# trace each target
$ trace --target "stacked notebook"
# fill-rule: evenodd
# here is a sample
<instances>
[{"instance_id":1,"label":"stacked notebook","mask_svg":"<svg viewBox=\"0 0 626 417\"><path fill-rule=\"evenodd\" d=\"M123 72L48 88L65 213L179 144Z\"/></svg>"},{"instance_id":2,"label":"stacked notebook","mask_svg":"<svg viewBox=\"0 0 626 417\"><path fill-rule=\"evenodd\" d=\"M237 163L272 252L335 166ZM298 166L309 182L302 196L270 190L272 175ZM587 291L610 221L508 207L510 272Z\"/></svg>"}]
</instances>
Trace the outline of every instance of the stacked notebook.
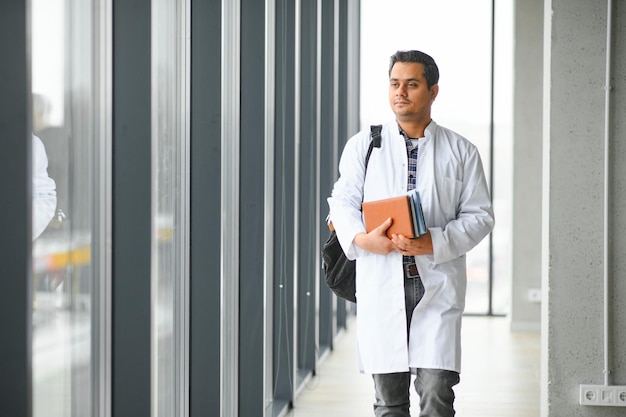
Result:
<instances>
[{"instance_id":1,"label":"stacked notebook","mask_svg":"<svg viewBox=\"0 0 626 417\"><path fill-rule=\"evenodd\" d=\"M362 204L362 209L365 221L366 231L369 232L382 224L387 218L391 217L393 222L387 231L387 235L390 239L392 234L401 234L408 238L416 238L423 235L427 232L419 194L416 190L412 190L406 195L379 200L364 202Z\"/></svg>"}]
</instances>

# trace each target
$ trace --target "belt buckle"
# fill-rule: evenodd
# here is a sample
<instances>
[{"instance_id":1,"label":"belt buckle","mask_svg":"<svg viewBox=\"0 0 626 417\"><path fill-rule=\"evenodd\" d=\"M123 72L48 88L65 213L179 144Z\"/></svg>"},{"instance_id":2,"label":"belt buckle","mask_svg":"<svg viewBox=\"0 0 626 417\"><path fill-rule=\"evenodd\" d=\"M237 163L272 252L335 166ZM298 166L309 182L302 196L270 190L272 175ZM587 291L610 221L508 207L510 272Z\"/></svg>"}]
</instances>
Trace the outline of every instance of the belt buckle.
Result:
<instances>
[{"instance_id":1,"label":"belt buckle","mask_svg":"<svg viewBox=\"0 0 626 417\"><path fill-rule=\"evenodd\" d=\"M404 268L405 276L408 278L415 278L420 276L417 267L415 263L410 263L412 264L403 264Z\"/></svg>"}]
</instances>

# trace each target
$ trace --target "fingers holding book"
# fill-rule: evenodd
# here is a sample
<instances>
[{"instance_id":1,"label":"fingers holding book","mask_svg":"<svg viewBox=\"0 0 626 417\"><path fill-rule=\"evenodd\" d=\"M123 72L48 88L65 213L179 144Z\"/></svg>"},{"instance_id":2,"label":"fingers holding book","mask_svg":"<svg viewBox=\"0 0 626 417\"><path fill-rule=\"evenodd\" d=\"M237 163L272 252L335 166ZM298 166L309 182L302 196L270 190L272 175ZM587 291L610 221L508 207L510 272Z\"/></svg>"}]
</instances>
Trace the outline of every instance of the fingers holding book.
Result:
<instances>
[{"instance_id":1,"label":"fingers holding book","mask_svg":"<svg viewBox=\"0 0 626 417\"><path fill-rule=\"evenodd\" d=\"M392 234L391 240L396 248L397 251L403 255L409 256L428 255L433 253L432 239L429 231L427 229L426 233L416 238L408 238L400 234Z\"/></svg>"}]
</instances>

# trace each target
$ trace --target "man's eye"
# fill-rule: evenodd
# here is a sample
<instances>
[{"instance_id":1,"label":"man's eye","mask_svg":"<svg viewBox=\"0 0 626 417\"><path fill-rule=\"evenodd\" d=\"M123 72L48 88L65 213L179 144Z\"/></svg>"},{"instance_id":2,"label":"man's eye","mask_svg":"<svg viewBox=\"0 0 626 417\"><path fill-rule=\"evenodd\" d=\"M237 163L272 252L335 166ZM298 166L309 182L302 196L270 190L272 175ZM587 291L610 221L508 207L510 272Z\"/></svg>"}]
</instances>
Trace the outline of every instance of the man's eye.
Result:
<instances>
[{"instance_id":1,"label":"man's eye","mask_svg":"<svg viewBox=\"0 0 626 417\"><path fill-rule=\"evenodd\" d=\"M411 88L416 88L417 86L417 84L415 83L410 83L407 85Z\"/></svg>"}]
</instances>

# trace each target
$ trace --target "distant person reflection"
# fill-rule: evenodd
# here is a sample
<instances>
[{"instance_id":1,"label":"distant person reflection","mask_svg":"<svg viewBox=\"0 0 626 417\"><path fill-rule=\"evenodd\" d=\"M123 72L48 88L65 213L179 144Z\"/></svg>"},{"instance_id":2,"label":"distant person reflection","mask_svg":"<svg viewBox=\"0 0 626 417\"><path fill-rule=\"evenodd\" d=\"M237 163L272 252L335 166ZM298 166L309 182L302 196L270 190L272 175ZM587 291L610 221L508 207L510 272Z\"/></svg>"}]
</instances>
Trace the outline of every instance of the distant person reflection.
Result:
<instances>
[{"instance_id":1,"label":"distant person reflection","mask_svg":"<svg viewBox=\"0 0 626 417\"><path fill-rule=\"evenodd\" d=\"M41 235L48 225L53 217L55 212L57 199L56 196L56 186L55 182L48 174L48 160L44 145L39 138L33 135L32 146L32 175L33 195L32 238L34 240Z\"/></svg>"}]
</instances>

